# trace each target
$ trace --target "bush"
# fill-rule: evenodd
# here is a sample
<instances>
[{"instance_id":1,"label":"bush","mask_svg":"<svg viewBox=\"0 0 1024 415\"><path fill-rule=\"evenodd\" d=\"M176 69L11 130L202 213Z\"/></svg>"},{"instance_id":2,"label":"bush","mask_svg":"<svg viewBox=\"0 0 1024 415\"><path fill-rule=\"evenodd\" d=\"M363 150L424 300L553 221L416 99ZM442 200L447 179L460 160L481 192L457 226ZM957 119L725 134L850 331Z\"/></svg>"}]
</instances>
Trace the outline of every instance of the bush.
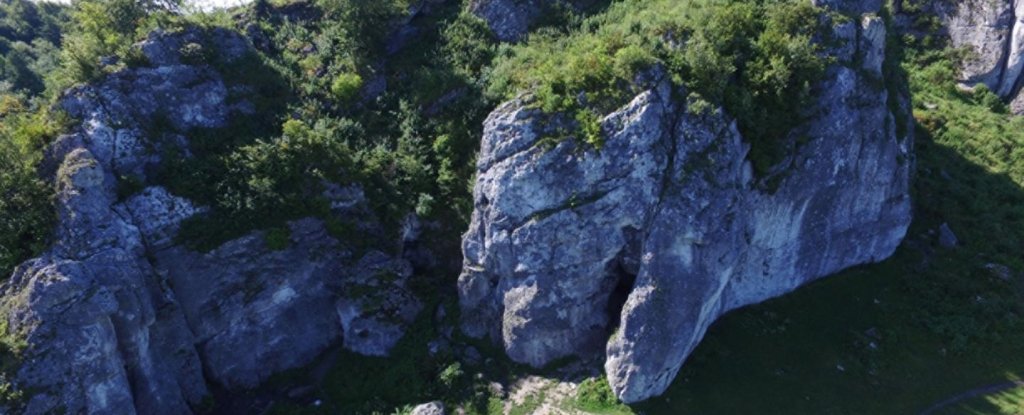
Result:
<instances>
[{"instance_id":1,"label":"bush","mask_svg":"<svg viewBox=\"0 0 1024 415\"><path fill-rule=\"evenodd\" d=\"M974 87L971 95L976 103L986 108L995 113L1007 113L1007 106L1000 97L990 90L986 84L979 84Z\"/></svg>"},{"instance_id":2,"label":"bush","mask_svg":"<svg viewBox=\"0 0 1024 415\"><path fill-rule=\"evenodd\" d=\"M35 176L33 165L25 163L25 160L35 158L16 148L11 140L0 135L0 279L6 278L17 264L35 255L44 249L49 241L55 216L51 204L52 192L49 187Z\"/></svg>"},{"instance_id":3,"label":"bush","mask_svg":"<svg viewBox=\"0 0 1024 415\"><path fill-rule=\"evenodd\" d=\"M82 0L74 3L71 13L70 25L64 38L61 53L61 71L56 75L55 86L59 91L73 84L97 79L107 72L102 59L108 57L118 58L122 62L130 61L132 45L156 27L168 27L172 16L180 6L180 2L173 0ZM115 64L115 69L123 64Z\"/></svg>"},{"instance_id":4,"label":"bush","mask_svg":"<svg viewBox=\"0 0 1024 415\"><path fill-rule=\"evenodd\" d=\"M496 42L486 22L467 11L463 11L443 32L442 52L445 58L455 71L465 76L477 76L486 65L490 64L494 55Z\"/></svg>"},{"instance_id":5,"label":"bush","mask_svg":"<svg viewBox=\"0 0 1024 415\"><path fill-rule=\"evenodd\" d=\"M601 144L593 120L621 105L647 85L636 85L633 80L639 72L657 65L666 68L676 83L725 108L738 122L741 131L756 149L752 153L770 155L754 161L759 171L764 171L780 159L775 153L790 130L802 120L799 111L808 104L811 84L823 74L826 60L819 56L820 48L811 40L817 33L825 33L820 10L806 2L794 0L758 3L717 1L679 2L664 0L648 0L613 4L606 13L588 19L568 35L549 32L538 33L497 60L488 89L490 97L509 99L525 91L533 92L536 106L547 112L569 112L577 121L578 139L592 145Z\"/></svg>"},{"instance_id":6,"label":"bush","mask_svg":"<svg viewBox=\"0 0 1024 415\"><path fill-rule=\"evenodd\" d=\"M209 250L228 240L241 236L250 230L265 227L282 227L286 221L319 214L324 211L326 203L320 195L325 182L345 183L353 180L355 167L351 152L345 142L350 130L320 124L317 129L297 120L289 120L282 125L282 137L239 146L220 157L210 157L192 162L206 164L195 167L181 166L181 170L199 170L193 186L201 188L200 194L188 196L213 205L216 210L209 216L192 218L183 225L179 237L194 249ZM287 235L273 230L268 233L268 245L273 249L282 249L287 246ZM189 181L175 187L187 187Z\"/></svg>"},{"instance_id":7,"label":"bush","mask_svg":"<svg viewBox=\"0 0 1024 415\"><path fill-rule=\"evenodd\" d=\"M0 115L0 278L6 278L14 266L42 251L50 241L55 215L51 201L53 190L36 175L36 166L42 158L43 149L66 128L67 120L66 115L44 109L29 111L14 98L7 97L14 102L8 104L9 112Z\"/></svg>"},{"instance_id":8,"label":"bush","mask_svg":"<svg viewBox=\"0 0 1024 415\"><path fill-rule=\"evenodd\" d=\"M628 409L618 401L618 399L614 394L606 378L602 376L597 378L588 378L579 385L575 399L575 406L580 409L590 412L604 413L609 412L619 412L616 410ZM622 413L632 413L632 411L625 411Z\"/></svg>"},{"instance_id":9,"label":"bush","mask_svg":"<svg viewBox=\"0 0 1024 415\"><path fill-rule=\"evenodd\" d=\"M337 99L343 102L347 102L350 101L357 96L363 84L363 80L361 76L355 73L342 73L336 77L331 86L331 92Z\"/></svg>"}]
</instances>

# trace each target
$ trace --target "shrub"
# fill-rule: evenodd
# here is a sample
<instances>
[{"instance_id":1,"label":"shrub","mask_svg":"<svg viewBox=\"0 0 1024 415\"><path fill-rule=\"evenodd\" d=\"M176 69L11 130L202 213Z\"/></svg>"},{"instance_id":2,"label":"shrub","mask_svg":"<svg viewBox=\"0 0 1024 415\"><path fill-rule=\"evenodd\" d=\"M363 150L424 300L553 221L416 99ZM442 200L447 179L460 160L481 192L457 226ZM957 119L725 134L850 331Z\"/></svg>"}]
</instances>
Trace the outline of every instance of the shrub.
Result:
<instances>
[{"instance_id":1,"label":"shrub","mask_svg":"<svg viewBox=\"0 0 1024 415\"><path fill-rule=\"evenodd\" d=\"M0 279L6 278L16 265L41 251L48 244L55 216L51 204L52 192L49 187L35 176L33 164L26 164L24 160L36 157L25 155L23 151L17 149L7 137L0 136Z\"/></svg>"},{"instance_id":2,"label":"shrub","mask_svg":"<svg viewBox=\"0 0 1024 415\"><path fill-rule=\"evenodd\" d=\"M171 18L180 8L180 2L176 0L83 0L75 2L72 8L69 27L63 41L61 52L61 71L55 75L55 88L61 90L75 83L94 80L106 73L106 69L101 59L114 56L122 61L129 61L133 44L154 28L170 26Z\"/></svg>"},{"instance_id":3,"label":"shrub","mask_svg":"<svg viewBox=\"0 0 1024 415\"><path fill-rule=\"evenodd\" d=\"M460 362L454 362L444 368L438 376L438 380L446 387L450 388L458 383L465 374L462 369Z\"/></svg>"},{"instance_id":4,"label":"shrub","mask_svg":"<svg viewBox=\"0 0 1024 415\"><path fill-rule=\"evenodd\" d=\"M27 112L21 104L10 104L9 112L0 116L0 278L6 278L12 268L21 262L39 253L49 242L55 217L51 201L53 190L36 175L36 166L41 159L44 147L66 128L67 119L66 115L43 109Z\"/></svg>"},{"instance_id":5,"label":"shrub","mask_svg":"<svg viewBox=\"0 0 1024 415\"><path fill-rule=\"evenodd\" d=\"M287 249L290 243L290 231L286 226L269 229L265 233L265 242L268 248L273 251L278 251Z\"/></svg>"},{"instance_id":6,"label":"shrub","mask_svg":"<svg viewBox=\"0 0 1024 415\"><path fill-rule=\"evenodd\" d=\"M972 91L972 97L976 103L996 113L1007 113L1007 106L1000 97L990 90L986 84L977 84Z\"/></svg>"},{"instance_id":7,"label":"shrub","mask_svg":"<svg viewBox=\"0 0 1024 415\"><path fill-rule=\"evenodd\" d=\"M343 102L350 101L357 96L363 84L363 80L361 76L355 73L342 73L336 77L331 86L331 92L337 99Z\"/></svg>"},{"instance_id":8,"label":"shrub","mask_svg":"<svg viewBox=\"0 0 1024 415\"><path fill-rule=\"evenodd\" d=\"M496 42L486 22L467 11L463 11L443 32L442 51L445 58L455 71L466 76L474 76L480 73L484 67L492 61L495 51Z\"/></svg>"},{"instance_id":9,"label":"shrub","mask_svg":"<svg viewBox=\"0 0 1024 415\"><path fill-rule=\"evenodd\" d=\"M741 131L755 148L753 154L768 155L755 162L760 172L778 161L779 143L801 119L799 111L808 104L811 84L823 74L826 60L819 56L820 48L810 39L824 31L822 11L806 2L794 0L758 3L746 2L646 0L612 5L606 13L585 20L579 28L566 35L542 31L497 59L487 92L492 97L509 99L525 91L533 92L536 106L547 112L569 112L577 121L577 139L592 145L600 145L599 133L593 122L599 115L613 110L646 86L634 84L635 75L656 65L666 68L676 83L725 108L738 122Z\"/></svg>"},{"instance_id":10,"label":"shrub","mask_svg":"<svg viewBox=\"0 0 1024 415\"><path fill-rule=\"evenodd\" d=\"M577 390L575 401L578 408L588 411L599 412L613 411L624 407L618 400L611 389L606 377L602 377L587 379L580 384Z\"/></svg>"}]
</instances>

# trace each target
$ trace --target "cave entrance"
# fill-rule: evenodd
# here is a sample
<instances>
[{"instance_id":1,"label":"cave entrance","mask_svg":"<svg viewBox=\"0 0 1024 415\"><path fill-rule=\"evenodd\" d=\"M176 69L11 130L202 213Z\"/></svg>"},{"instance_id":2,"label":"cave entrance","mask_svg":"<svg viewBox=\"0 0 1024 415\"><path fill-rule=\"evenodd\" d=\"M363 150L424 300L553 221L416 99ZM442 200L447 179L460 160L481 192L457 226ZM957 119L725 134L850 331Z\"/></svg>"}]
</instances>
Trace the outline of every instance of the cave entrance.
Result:
<instances>
[{"instance_id":1,"label":"cave entrance","mask_svg":"<svg viewBox=\"0 0 1024 415\"><path fill-rule=\"evenodd\" d=\"M614 284L613 288L610 293L606 308L608 320L607 333L609 336L617 330L621 323L622 311L627 300L634 287L637 275L635 271L628 270L624 260L621 257L609 264L608 277Z\"/></svg>"}]
</instances>

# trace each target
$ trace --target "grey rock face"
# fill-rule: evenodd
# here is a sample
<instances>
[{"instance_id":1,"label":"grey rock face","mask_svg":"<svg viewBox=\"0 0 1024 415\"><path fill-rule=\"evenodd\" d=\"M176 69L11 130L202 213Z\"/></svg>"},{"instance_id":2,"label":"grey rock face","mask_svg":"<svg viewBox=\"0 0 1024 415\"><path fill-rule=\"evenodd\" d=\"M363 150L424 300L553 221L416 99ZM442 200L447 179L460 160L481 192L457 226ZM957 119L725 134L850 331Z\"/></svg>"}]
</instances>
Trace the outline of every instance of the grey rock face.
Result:
<instances>
[{"instance_id":1,"label":"grey rock face","mask_svg":"<svg viewBox=\"0 0 1024 415\"><path fill-rule=\"evenodd\" d=\"M23 264L0 290L0 305L11 331L27 338L24 363L17 375L17 384L25 390L39 391L30 396L25 412L31 414L53 413L62 407L69 412L124 414L145 413L188 413L190 402L197 402L208 393L191 335L184 323L173 294L155 278L153 268L144 258L144 248L139 228L110 208L116 198L106 168L88 149L80 148L67 155L58 175L59 205L58 244L43 256Z\"/></svg>"},{"instance_id":2,"label":"grey rock face","mask_svg":"<svg viewBox=\"0 0 1024 415\"><path fill-rule=\"evenodd\" d=\"M24 263L0 288L0 311L12 334L25 339L24 361L13 381L28 397L25 414L70 413L107 414L187 414L210 393L208 385L215 384L230 390L253 387L274 373L306 364L333 345L341 344L363 354L385 355L422 307L405 286L412 273L408 262L374 251L357 255L349 245L330 236L321 220L306 219L290 223L289 246L276 252L267 247L263 232L255 232L206 253L196 253L174 243L181 222L207 210L160 187L150 187L120 203L116 197L116 176L144 177L148 167L161 163L148 132L158 116L179 131L224 126L232 114L223 80L211 67L186 65L173 49L190 35L186 33L153 35L141 46L157 66L124 70L97 84L75 88L64 95L60 105L82 122L48 150L46 164L55 180L59 218L53 247L40 257ZM327 196L332 202L332 210L371 228L362 191L356 187L331 186ZM208 39L226 50L227 58L242 53L244 39ZM174 145L189 146L184 137Z\"/></svg>"},{"instance_id":3,"label":"grey rock face","mask_svg":"<svg viewBox=\"0 0 1024 415\"><path fill-rule=\"evenodd\" d=\"M908 184L913 162L911 137L896 136L896 117L888 111L888 91L878 85L885 35L878 19L866 16L860 25L837 26L837 37L854 43L832 51L841 63L862 62L864 71L837 64L828 69L817 104L807 112L816 115L793 132L790 138L807 137L771 178L755 179L746 156L748 149L731 119L720 110L699 110L679 100L665 81L602 120L606 141L599 152L565 140L549 150L539 143L547 123L522 100L506 103L492 113L486 123L474 192L475 211L463 244L465 262L459 284L463 331L474 337L488 336L502 344L511 359L538 367L564 356L605 349L605 371L617 396L625 402L636 402L663 392L716 317L732 309L787 293L808 282L853 265L879 261L891 255L903 238L911 218ZM772 191L764 190L771 180L778 184Z\"/></svg>"},{"instance_id":4,"label":"grey rock face","mask_svg":"<svg viewBox=\"0 0 1024 415\"><path fill-rule=\"evenodd\" d=\"M532 23L540 17L540 6L537 4L545 0L476 0L471 2L469 8L470 12L485 20L499 40L507 42L520 40L528 31Z\"/></svg>"},{"instance_id":5,"label":"grey rock face","mask_svg":"<svg viewBox=\"0 0 1024 415\"><path fill-rule=\"evenodd\" d=\"M522 40L532 27L536 24L549 12L558 7L563 7L580 9L589 6L594 0L472 0L469 4L469 11L486 21L498 40L505 42L514 42Z\"/></svg>"},{"instance_id":6,"label":"grey rock face","mask_svg":"<svg viewBox=\"0 0 1024 415\"><path fill-rule=\"evenodd\" d=\"M304 365L342 338L346 347L359 353L382 356L388 353L423 306L404 286L411 273L408 263L372 251L353 266L351 250L328 235L323 223L311 218L290 223L290 246L284 250L273 251L266 247L264 235L260 232L232 241L206 254L195 253L179 246L155 253L157 271L173 287L211 380L232 389L256 386L273 373ZM358 293L354 288L358 284L375 285L369 294ZM355 316L340 316L335 309L356 309ZM385 283L379 276L384 273L395 277ZM375 296L383 298L380 303L369 303Z\"/></svg>"},{"instance_id":7,"label":"grey rock face","mask_svg":"<svg viewBox=\"0 0 1024 415\"><path fill-rule=\"evenodd\" d=\"M436 402L432 402L416 406L411 413L411 415L445 415L445 411L443 403L439 401L434 401Z\"/></svg>"},{"instance_id":8,"label":"grey rock face","mask_svg":"<svg viewBox=\"0 0 1024 415\"><path fill-rule=\"evenodd\" d=\"M947 223L943 223L939 229L939 244L944 248L950 249L955 248L959 245L959 241L954 233Z\"/></svg>"},{"instance_id":9,"label":"grey rock face","mask_svg":"<svg viewBox=\"0 0 1024 415\"><path fill-rule=\"evenodd\" d=\"M1024 16L1024 3L1010 0L970 0L955 2L934 1L934 12L943 20L954 48L967 48L970 52L961 69L961 80L970 85L985 84L994 92L1011 102L1011 109L1020 114L1023 106L1016 104L1024 99L1020 96L1021 85L1024 81Z\"/></svg>"},{"instance_id":10,"label":"grey rock face","mask_svg":"<svg viewBox=\"0 0 1024 415\"><path fill-rule=\"evenodd\" d=\"M404 288L405 282L412 274L411 266L407 261L391 258L380 252L375 251L367 254L355 264L353 276L344 282L342 292L348 293L336 302L335 309L343 330L345 347L358 353L371 356L385 356L401 338L408 324L412 322L422 309L422 305L417 298Z\"/></svg>"}]
</instances>

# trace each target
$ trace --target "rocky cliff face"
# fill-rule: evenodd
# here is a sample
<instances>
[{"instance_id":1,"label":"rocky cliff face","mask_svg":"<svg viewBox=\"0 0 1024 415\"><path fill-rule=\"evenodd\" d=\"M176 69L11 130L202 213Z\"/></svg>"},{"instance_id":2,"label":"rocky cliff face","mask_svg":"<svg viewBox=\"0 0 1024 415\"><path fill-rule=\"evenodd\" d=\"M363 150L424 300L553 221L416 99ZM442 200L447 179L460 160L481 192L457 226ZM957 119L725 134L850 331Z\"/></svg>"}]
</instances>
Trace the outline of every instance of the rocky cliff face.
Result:
<instances>
[{"instance_id":1,"label":"rocky cliff face","mask_svg":"<svg viewBox=\"0 0 1024 415\"><path fill-rule=\"evenodd\" d=\"M0 310L11 332L27 341L15 383L28 397L24 413L187 414L209 394L212 386L234 390L255 386L275 372L304 365L337 343L362 354L385 355L422 306L404 286L412 272L408 262L373 250L367 252L330 236L320 220L308 219L291 222L288 248L273 251L259 231L202 254L176 244L174 238L182 221L206 209L159 187L151 187L125 200L117 200L116 176L144 177L160 161L161 145L179 145L188 154L188 136L155 144L147 132L156 117L163 117L179 131L225 126L230 117L252 109L244 101L229 105L229 90L219 73L207 65L185 65L178 51L201 37L193 31L174 34L156 33L140 46L152 66L124 70L95 85L76 88L65 95L60 105L82 123L52 146L47 159L57 187L59 219L54 246L40 257L23 264L0 288ZM332 193L334 213L371 225L359 187L336 187ZM250 50L246 40L225 30L211 36L223 59L236 59ZM369 286L374 295L362 295Z\"/></svg>"},{"instance_id":2,"label":"rocky cliff face","mask_svg":"<svg viewBox=\"0 0 1024 415\"><path fill-rule=\"evenodd\" d=\"M931 3L926 11L939 16L948 32L952 47L966 49L968 53L961 69L961 81L969 85L984 84L997 94L1010 102L1011 110L1018 114L1024 113L1024 94L1020 93L1024 81L1024 2L1009 0L969 0L956 2L938 1Z\"/></svg>"},{"instance_id":3,"label":"rocky cliff face","mask_svg":"<svg viewBox=\"0 0 1024 415\"><path fill-rule=\"evenodd\" d=\"M911 220L909 181L913 164L912 139L889 108L909 108L904 96L892 104L882 81L886 31L883 21L869 13L834 28L838 46L829 52L838 59L817 88L820 94L807 122L791 133L792 154L771 177L755 177L746 156L749 149L728 114L686 101L687 94L664 81L652 80L651 88L602 120L606 140L599 152L567 139L550 148L543 141L548 123L525 99L506 103L492 113L486 123L474 194L475 212L463 245L465 264L459 282L464 331L472 336L493 338L514 360L538 367L562 357L604 350L605 370L615 394L626 403L638 401L664 392L709 325L724 312L789 292L803 284L851 266L886 259L900 243ZM842 9L850 14L876 11L860 3Z\"/></svg>"}]
</instances>

